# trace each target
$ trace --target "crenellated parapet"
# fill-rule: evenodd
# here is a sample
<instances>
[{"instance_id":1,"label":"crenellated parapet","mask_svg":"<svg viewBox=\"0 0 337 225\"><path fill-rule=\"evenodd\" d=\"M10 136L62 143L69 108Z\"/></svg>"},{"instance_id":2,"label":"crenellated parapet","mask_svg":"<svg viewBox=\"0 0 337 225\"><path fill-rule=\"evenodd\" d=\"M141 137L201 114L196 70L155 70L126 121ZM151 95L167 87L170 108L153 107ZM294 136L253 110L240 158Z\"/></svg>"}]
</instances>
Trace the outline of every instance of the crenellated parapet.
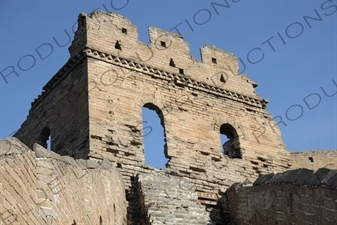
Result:
<instances>
[{"instance_id":1,"label":"crenellated parapet","mask_svg":"<svg viewBox=\"0 0 337 225\"><path fill-rule=\"evenodd\" d=\"M266 108L268 101L259 97L255 92L256 83L252 81L246 76L239 73L239 65L238 60L233 54L217 48L213 46L206 45L200 48L201 61L194 59L190 54L189 44L183 40L183 36L152 27L148 27L150 44L146 44L138 40L138 34L137 27L131 23L128 19L115 13L96 12L88 16L84 13L81 13L78 18L78 28L71 46L69 47L70 57L68 61L52 78L43 88L44 92L31 104L33 108L39 99L43 98L43 94L54 87L62 77L66 75L69 68L75 66L86 56L93 57L110 63L115 64L146 73L154 77L166 79L175 83L182 84L227 98L244 102L254 107L262 108ZM117 76L123 76L123 74L117 74Z\"/></svg>"},{"instance_id":2,"label":"crenellated parapet","mask_svg":"<svg viewBox=\"0 0 337 225\"><path fill-rule=\"evenodd\" d=\"M200 49L201 61L197 60L190 55L190 50L189 43L185 42L182 36L153 27L148 28L150 43L148 44L139 41L138 36L137 27L126 18L115 13L95 12L90 15L80 14L78 22L79 25L72 45L69 49L71 56L74 56L86 47L97 51L135 61L145 65L150 65L156 68L172 73L177 73L206 84L228 90L237 92L252 97L259 98L254 89L257 85L244 75L239 74L239 66L238 59L232 54L212 46L205 45Z\"/></svg>"},{"instance_id":3,"label":"crenellated parapet","mask_svg":"<svg viewBox=\"0 0 337 225\"><path fill-rule=\"evenodd\" d=\"M291 168L294 169L301 168L305 168L315 170L322 168L337 169L337 150L320 150L318 151L309 151L295 152L291 152L291 158L290 156L291 162Z\"/></svg>"}]
</instances>

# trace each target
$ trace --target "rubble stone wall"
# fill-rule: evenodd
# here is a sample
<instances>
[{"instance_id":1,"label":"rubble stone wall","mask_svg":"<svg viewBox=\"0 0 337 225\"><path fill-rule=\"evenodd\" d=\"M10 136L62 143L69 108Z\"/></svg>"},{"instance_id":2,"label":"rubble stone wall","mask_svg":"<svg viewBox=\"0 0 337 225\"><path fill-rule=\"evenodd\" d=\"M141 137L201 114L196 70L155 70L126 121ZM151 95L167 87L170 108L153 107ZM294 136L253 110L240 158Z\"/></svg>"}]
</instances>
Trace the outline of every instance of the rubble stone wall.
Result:
<instances>
[{"instance_id":1,"label":"rubble stone wall","mask_svg":"<svg viewBox=\"0 0 337 225\"><path fill-rule=\"evenodd\" d=\"M189 182L184 178L166 174L161 171L154 171L149 174L142 174L138 175L140 200L142 213L142 224L145 225L177 224L188 225L206 224L211 220L209 214L205 209L205 206L200 204L197 200L198 198L195 189L195 185Z\"/></svg>"}]
</instances>

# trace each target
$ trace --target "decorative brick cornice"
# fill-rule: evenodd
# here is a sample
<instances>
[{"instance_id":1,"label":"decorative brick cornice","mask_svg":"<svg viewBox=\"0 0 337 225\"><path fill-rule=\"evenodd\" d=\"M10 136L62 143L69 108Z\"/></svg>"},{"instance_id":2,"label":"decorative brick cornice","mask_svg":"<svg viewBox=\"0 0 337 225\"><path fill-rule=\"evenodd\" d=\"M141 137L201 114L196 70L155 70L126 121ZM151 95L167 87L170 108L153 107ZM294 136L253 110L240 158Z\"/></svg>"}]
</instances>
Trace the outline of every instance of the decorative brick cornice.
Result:
<instances>
[{"instance_id":1,"label":"decorative brick cornice","mask_svg":"<svg viewBox=\"0 0 337 225\"><path fill-rule=\"evenodd\" d=\"M256 98L251 97L232 91L227 90L204 83L193 79L184 75L180 74L173 73L147 65L139 63L134 60L124 58L107 53L97 50L89 48L83 50L87 56L97 59L125 68L139 72L150 76L154 78L170 81L173 81L176 85L181 86L185 86L204 92L209 93L247 104L256 107L264 109L266 108L267 101Z\"/></svg>"},{"instance_id":2,"label":"decorative brick cornice","mask_svg":"<svg viewBox=\"0 0 337 225\"><path fill-rule=\"evenodd\" d=\"M39 101L43 99L45 95L59 83L67 73L74 69L74 65L75 66L87 56L88 57L94 58L125 68L136 71L154 78L170 81L172 81L178 86L186 86L202 92L209 93L217 96L224 97L229 99L247 104L254 107L265 109L266 107L267 101L263 99L263 100L244 95L236 92L227 90L204 83L193 79L184 75L168 72L164 70L149 66L138 62L134 60L124 58L107 53L94 49L90 48L86 48L68 60L68 61L47 83L43 88L43 92L31 103L31 109L33 109Z\"/></svg>"}]
</instances>

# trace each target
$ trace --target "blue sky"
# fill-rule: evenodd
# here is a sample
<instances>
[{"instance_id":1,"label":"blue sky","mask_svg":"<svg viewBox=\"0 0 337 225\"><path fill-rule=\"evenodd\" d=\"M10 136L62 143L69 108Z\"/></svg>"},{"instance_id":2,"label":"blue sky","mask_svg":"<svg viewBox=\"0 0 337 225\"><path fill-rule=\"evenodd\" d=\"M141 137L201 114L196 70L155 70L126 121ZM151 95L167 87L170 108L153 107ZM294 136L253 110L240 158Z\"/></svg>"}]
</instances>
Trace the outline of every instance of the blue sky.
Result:
<instances>
[{"instance_id":1,"label":"blue sky","mask_svg":"<svg viewBox=\"0 0 337 225\"><path fill-rule=\"evenodd\" d=\"M242 59L241 71L260 85L255 89L261 97L269 100L267 111L279 122L281 116L284 122L279 124L286 147L291 151L318 150L328 150L337 149L337 93L337 44L337 1L272 1L227 0L230 7L226 8L211 3L225 4L225 1L180 1L176 0L164 1L134 1L130 0L90 1L4 1L0 2L0 73L5 76L14 68L18 75L12 74L5 78L0 76L0 139L5 138L18 129L28 114L30 104L41 92L43 86L69 58L68 48L70 44L66 32L73 38L72 27L75 23L80 12L90 13L95 10L113 11L127 17L138 27L139 39L145 43L149 43L147 27L152 26L178 33L175 26L190 45L192 56L200 60L199 48L205 44L212 45L230 52ZM156 140L161 140L160 129L152 118L151 114L145 112L144 119L153 131L147 136L146 144L147 160L157 167L163 167L157 155L163 156L163 143ZM48 57L41 59L35 49L46 43L51 44L53 49ZM65 46L61 47L56 44L53 37ZM188 27L187 20L192 28Z\"/></svg>"}]
</instances>

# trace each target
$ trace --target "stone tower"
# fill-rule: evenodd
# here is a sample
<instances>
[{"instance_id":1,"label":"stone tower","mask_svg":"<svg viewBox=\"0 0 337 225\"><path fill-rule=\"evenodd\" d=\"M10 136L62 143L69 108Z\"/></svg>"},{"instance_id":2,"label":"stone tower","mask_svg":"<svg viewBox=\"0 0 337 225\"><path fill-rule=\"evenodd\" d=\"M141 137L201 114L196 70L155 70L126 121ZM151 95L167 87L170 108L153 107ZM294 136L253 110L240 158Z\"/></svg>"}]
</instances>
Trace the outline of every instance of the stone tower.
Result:
<instances>
[{"instance_id":1,"label":"stone tower","mask_svg":"<svg viewBox=\"0 0 337 225\"><path fill-rule=\"evenodd\" d=\"M88 16L82 13L78 17L78 29L69 50L70 58L43 88L42 94L33 102L27 118L15 136L32 149L35 142L44 146L51 135L51 150L62 155L67 155L77 158L104 158L113 162L123 175L129 207L128 211L130 218L135 218L140 214L137 193L137 173L148 173L154 169L145 164L143 140L142 108L145 107L155 111L160 118L165 134L165 146L163 152L168 160L166 172L193 181L197 190L222 195L231 184L248 179L254 180L261 174L281 172L289 168L289 153L285 148L279 129L266 109L267 100L260 98L255 91L257 84L243 74L239 74L238 58L229 53L211 46L203 46L200 50L202 60L198 61L190 55L189 44L184 41L182 36L155 28L149 27L150 44L141 43L138 39L137 29L128 19L114 13L96 12ZM221 147L220 134L226 135L230 140Z\"/></svg>"}]
</instances>

